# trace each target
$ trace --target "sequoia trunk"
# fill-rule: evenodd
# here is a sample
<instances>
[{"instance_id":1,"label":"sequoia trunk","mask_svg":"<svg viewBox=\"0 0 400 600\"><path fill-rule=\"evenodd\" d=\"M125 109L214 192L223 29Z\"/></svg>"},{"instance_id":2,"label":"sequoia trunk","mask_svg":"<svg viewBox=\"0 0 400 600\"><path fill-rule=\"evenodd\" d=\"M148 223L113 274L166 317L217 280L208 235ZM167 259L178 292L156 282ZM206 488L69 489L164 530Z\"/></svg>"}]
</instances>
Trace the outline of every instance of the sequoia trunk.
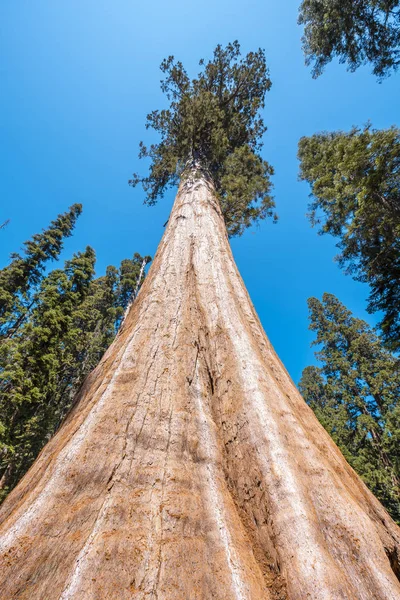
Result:
<instances>
[{"instance_id":1,"label":"sequoia trunk","mask_svg":"<svg viewBox=\"0 0 400 600\"><path fill-rule=\"evenodd\" d=\"M346 462L298 392L267 339L235 265L214 188L205 175L193 173L181 184L169 222L150 272L117 337L96 370L87 379L73 412L2 507L0 596L4 600L123 600L127 599L190 600L328 599L397 600L400 596L399 572L400 530Z\"/></svg>"}]
</instances>

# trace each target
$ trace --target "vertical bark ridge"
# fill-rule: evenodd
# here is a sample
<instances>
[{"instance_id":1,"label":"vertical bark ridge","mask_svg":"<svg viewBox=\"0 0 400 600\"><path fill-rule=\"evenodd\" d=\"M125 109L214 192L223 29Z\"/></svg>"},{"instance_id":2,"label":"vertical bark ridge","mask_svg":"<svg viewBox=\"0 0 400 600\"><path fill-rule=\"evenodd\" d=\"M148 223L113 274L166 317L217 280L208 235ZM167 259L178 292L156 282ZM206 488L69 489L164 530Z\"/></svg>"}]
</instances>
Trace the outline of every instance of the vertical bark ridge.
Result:
<instances>
[{"instance_id":1,"label":"vertical bark ridge","mask_svg":"<svg viewBox=\"0 0 400 600\"><path fill-rule=\"evenodd\" d=\"M86 382L70 415L0 510L0 598L6 600L101 600L106 599L205 600L283 600L318 599L393 600L399 597L398 567L400 531L348 464L300 396L265 335L234 262L216 196L208 177L197 174L183 180L166 230L149 273L114 343Z\"/></svg>"}]
</instances>

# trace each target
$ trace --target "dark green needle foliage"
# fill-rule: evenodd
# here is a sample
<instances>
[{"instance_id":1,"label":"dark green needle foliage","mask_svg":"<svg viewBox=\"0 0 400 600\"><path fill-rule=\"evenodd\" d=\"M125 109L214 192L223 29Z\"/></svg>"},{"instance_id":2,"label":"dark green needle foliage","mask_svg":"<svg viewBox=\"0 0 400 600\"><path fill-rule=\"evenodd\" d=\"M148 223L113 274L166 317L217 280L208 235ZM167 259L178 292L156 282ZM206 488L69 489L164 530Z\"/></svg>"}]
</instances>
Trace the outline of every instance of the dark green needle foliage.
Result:
<instances>
[{"instance_id":1,"label":"dark green needle foliage","mask_svg":"<svg viewBox=\"0 0 400 600\"><path fill-rule=\"evenodd\" d=\"M11 254L11 263L0 271L0 338L12 335L18 328L22 322L31 302L30 294L41 278L47 261L57 259L63 247L63 242L65 238L70 236L76 221L83 207L79 204L74 204L67 212L58 216L56 220L51 223L47 230L35 235L24 244L25 248L22 256L18 253Z\"/></svg>"},{"instance_id":2,"label":"dark green needle foliage","mask_svg":"<svg viewBox=\"0 0 400 600\"><path fill-rule=\"evenodd\" d=\"M311 297L308 302L310 311L310 329L316 333L315 343L321 349L315 353L322 366L307 367L303 372L299 387L304 398L314 411L317 417L342 451L348 461L397 522L400 522L400 361L384 348L379 338L364 321L358 319L333 295L324 293L322 301Z\"/></svg>"},{"instance_id":3,"label":"dark green needle foliage","mask_svg":"<svg viewBox=\"0 0 400 600\"><path fill-rule=\"evenodd\" d=\"M400 61L400 0L303 0L300 8L299 23L304 25L303 47L307 65L312 65L312 73L315 78L323 72L324 68L334 57L338 57L341 63L346 63L352 72L361 65L368 63L372 65L374 74L379 78L386 76L398 68Z\"/></svg>"},{"instance_id":4,"label":"dark green needle foliage","mask_svg":"<svg viewBox=\"0 0 400 600\"><path fill-rule=\"evenodd\" d=\"M141 177L135 174L129 184L134 186L141 182L147 194L145 202L150 205L155 204L168 187L176 185L187 168L197 165L211 176L218 195L229 235L239 235L250 225L273 214L274 203L271 196L271 182L272 168L260 155L262 137L266 129L259 112L264 106L265 95L271 84L263 50L251 52L242 58L238 41L223 48L219 44L214 51L213 58L209 62L199 61L202 68L196 79L190 79L182 64L171 56L160 65L165 76L160 85L170 103L167 109L153 111L147 117L147 127L155 130L161 137L160 142L147 147L141 142L140 157L147 157L151 160L149 177Z\"/></svg>"},{"instance_id":5,"label":"dark green needle foliage","mask_svg":"<svg viewBox=\"0 0 400 600\"><path fill-rule=\"evenodd\" d=\"M340 265L357 280L368 283L371 289L368 312L380 311L383 316L380 324L384 340L392 350L400 349L400 130L395 128L375 131L368 126L363 129L354 128L349 132L320 133L308 138L302 138L299 143L300 177L311 185L310 218L312 225L321 224L320 234L328 233L338 238L338 247L341 252L337 259Z\"/></svg>"},{"instance_id":6,"label":"dark green needle foliage","mask_svg":"<svg viewBox=\"0 0 400 600\"><path fill-rule=\"evenodd\" d=\"M0 346L0 500L4 498L30 466L43 446L57 429L70 407L86 376L97 364L117 333L127 306L131 303L139 289L144 277L144 267L151 260L136 253L132 259L123 260L119 269L109 265L104 276L95 278L95 252L88 246L84 252L75 254L65 265L46 274L41 271L33 278L14 292L18 297L22 288L30 301L23 320L17 330L2 340Z\"/></svg>"}]
</instances>

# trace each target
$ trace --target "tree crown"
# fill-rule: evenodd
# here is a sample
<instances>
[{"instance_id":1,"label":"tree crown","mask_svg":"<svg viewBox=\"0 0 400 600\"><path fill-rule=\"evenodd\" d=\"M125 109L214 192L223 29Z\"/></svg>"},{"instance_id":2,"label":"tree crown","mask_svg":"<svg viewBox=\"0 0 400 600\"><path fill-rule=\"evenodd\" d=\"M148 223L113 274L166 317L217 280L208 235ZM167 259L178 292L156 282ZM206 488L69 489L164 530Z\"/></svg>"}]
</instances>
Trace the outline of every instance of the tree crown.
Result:
<instances>
[{"instance_id":1,"label":"tree crown","mask_svg":"<svg viewBox=\"0 0 400 600\"><path fill-rule=\"evenodd\" d=\"M324 68L334 57L338 57L341 63L347 62L351 71L366 63L371 63L373 67L373 73L380 78L397 69L400 62L400 4L398 0L303 0L300 8L299 23L305 25L303 44L307 65L313 64L313 76L317 77L323 72Z\"/></svg>"},{"instance_id":2,"label":"tree crown","mask_svg":"<svg viewBox=\"0 0 400 600\"><path fill-rule=\"evenodd\" d=\"M134 186L141 182L147 194L145 204L154 205L168 187L176 185L187 167L197 163L211 176L217 192L229 235L241 234L252 222L272 215L274 204L270 193L272 168L260 155L261 139L266 129L260 111L264 106L265 95L271 86L264 51L260 49L241 58L239 42L235 42L223 48L219 45L215 48L212 60L207 63L202 59L199 64L203 68L196 78L191 80L182 64L171 56L162 62L161 69L165 76L161 83L161 88L170 103L169 108L151 112L147 117L146 127L154 129L161 137L161 141L148 147L141 142L139 156L151 158L150 174L145 178L135 174L129 184Z\"/></svg>"},{"instance_id":3,"label":"tree crown","mask_svg":"<svg viewBox=\"0 0 400 600\"><path fill-rule=\"evenodd\" d=\"M385 339L393 349L400 348L400 311L399 307L400 289L400 130L395 128L375 131L369 125L362 129L354 128L349 132L320 133L308 138L302 138L299 143L300 177L311 184L310 220L313 225L321 223L320 233L329 233L339 238L338 248L342 251L337 258L341 266L357 280L368 283L371 288L368 311L383 311L381 326Z\"/></svg>"},{"instance_id":4,"label":"tree crown","mask_svg":"<svg viewBox=\"0 0 400 600\"><path fill-rule=\"evenodd\" d=\"M81 213L83 207L79 204L74 204L64 213L59 215L55 220L51 222L48 228L40 233L36 234L29 240L24 243L25 248L22 256L18 253L12 253L10 264L0 271L0 337L6 336L15 329L15 326L19 324L31 301L31 293L41 280L47 261L57 259L63 247L63 240L71 235L77 219Z\"/></svg>"}]
</instances>

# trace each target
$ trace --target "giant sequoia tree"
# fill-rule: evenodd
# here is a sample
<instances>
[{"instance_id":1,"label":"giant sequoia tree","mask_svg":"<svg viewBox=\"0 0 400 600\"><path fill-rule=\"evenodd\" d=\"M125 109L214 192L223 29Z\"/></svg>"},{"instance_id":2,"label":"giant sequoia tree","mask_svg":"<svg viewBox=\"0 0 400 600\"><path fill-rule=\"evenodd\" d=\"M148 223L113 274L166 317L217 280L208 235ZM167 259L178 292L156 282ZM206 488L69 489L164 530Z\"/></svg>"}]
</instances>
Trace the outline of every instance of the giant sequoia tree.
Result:
<instances>
[{"instance_id":1,"label":"giant sequoia tree","mask_svg":"<svg viewBox=\"0 0 400 600\"><path fill-rule=\"evenodd\" d=\"M234 263L226 232L235 233L270 209L268 168L259 155L257 146L262 128L257 116L269 84L262 52L250 54L240 62L238 45L216 50L213 60L203 66L204 77L185 82L168 115L152 114L162 120L162 141L151 150L151 176L145 181L152 201L167 184L181 178L176 201L152 267L112 346L86 381L66 422L4 504L1 513L1 587L4 598L119 599L247 599L396 599L399 593L400 530L351 468L296 389L265 336ZM184 71L170 59L167 63L166 91Z\"/></svg>"}]
</instances>

